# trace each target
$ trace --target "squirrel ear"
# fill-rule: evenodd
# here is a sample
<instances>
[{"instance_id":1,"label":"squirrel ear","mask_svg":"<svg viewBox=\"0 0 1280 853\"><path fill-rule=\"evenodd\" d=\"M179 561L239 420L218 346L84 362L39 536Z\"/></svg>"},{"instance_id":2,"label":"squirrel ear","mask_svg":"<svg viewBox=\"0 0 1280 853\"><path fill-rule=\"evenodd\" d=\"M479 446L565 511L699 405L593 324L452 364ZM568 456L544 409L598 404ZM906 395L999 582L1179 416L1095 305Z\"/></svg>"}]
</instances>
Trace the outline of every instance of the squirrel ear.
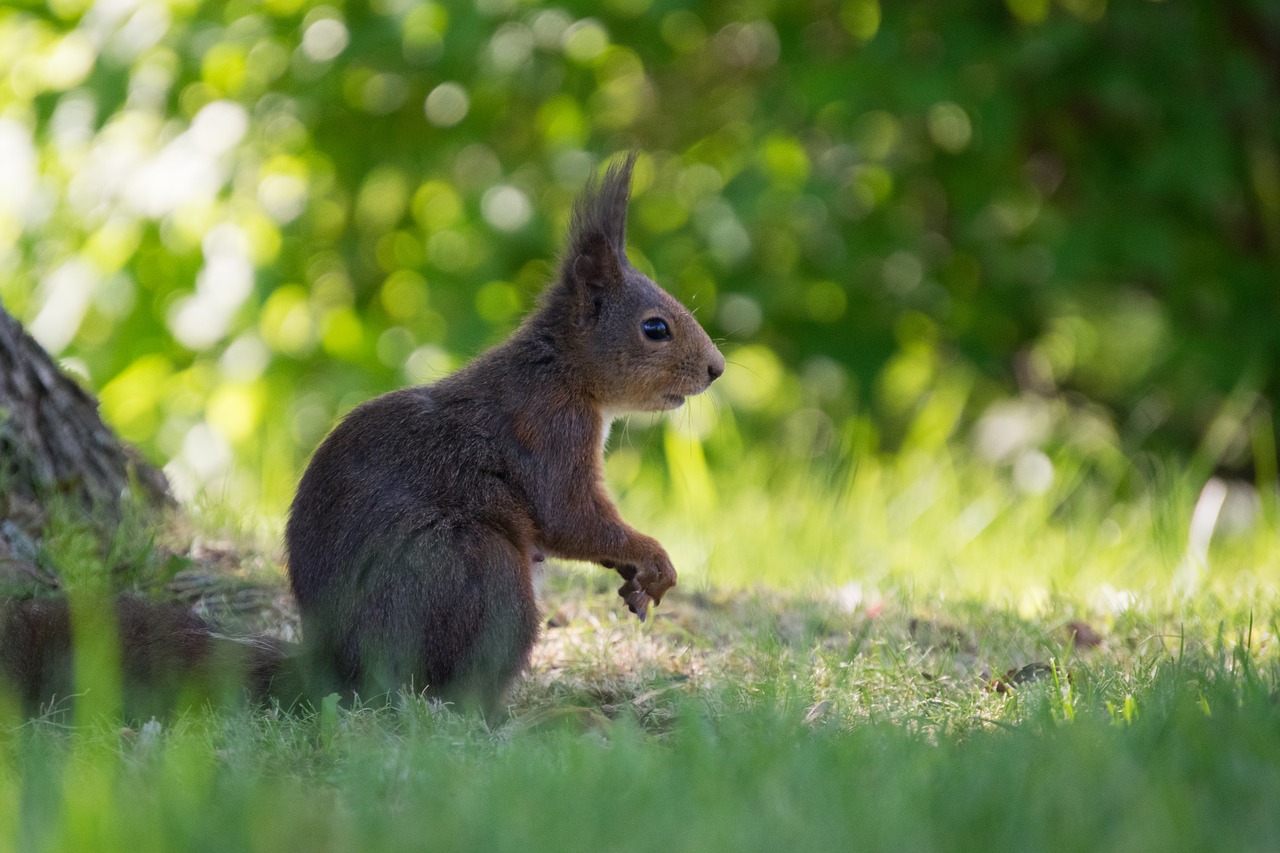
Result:
<instances>
[{"instance_id":1,"label":"squirrel ear","mask_svg":"<svg viewBox=\"0 0 1280 853\"><path fill-rule=\"evenodd\" d=\"M622 267L613 246L604 234L595 234L582 238L578 244L576 253L566 265L567 279L579 291L597 291L611 287L622 280Z\"/></svg>"},{"instance_id":2,"label":"squirrel ear","mask_svg":"<svg viewBox=\"0 0 1280 853\"><path fill-rule=\"evenodd\" d=\"M599 290L622 282L625 259L626 210L629 196L630 178L636 155L632 154L610 167L599 184L590 179L575 203L571 219L568 239L569 253L564 270L564 278L570 286L599 294Z\"/></svg>"}]
</instances>

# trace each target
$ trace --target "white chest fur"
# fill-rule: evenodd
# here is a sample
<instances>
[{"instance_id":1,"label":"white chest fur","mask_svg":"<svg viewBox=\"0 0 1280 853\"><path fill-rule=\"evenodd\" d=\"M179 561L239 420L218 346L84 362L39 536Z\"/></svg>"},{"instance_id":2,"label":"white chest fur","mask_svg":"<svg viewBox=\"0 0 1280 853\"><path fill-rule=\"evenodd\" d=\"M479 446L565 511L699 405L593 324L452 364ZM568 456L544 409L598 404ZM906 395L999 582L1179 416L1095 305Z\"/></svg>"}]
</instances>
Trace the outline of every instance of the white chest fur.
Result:
<instances>
[{"instance_id":1,"label":"white chest fur","mask_svg":"<svg viewBox=\"0 0 1280 853\"><path fill-rule=\"evenodd\" d=\"M613 423L623 413L614 411L601 409L600 414L601 421L600 440L600 453L603 454L608 441Z\"/></svg>"}]
</instances>

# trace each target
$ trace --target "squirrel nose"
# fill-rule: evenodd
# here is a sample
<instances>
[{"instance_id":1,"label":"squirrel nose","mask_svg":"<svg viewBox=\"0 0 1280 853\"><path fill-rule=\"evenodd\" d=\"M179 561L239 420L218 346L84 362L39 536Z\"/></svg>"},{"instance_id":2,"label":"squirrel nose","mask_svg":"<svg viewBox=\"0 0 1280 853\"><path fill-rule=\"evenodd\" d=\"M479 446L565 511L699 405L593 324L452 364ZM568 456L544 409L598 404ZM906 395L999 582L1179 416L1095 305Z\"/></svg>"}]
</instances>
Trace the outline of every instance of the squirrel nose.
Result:
<instances>
[{"instance_id":1,"label":"squirrel nose","mask_svg":"<svg viewBox=\"0 0 1280 853\"><path fill-rule=\"evenodd\" d=\"M723 355L716 351L708 367L708 373L710 381L714 381L724 373L725 367L725 361Z\"/></svg>"}]
</instances>

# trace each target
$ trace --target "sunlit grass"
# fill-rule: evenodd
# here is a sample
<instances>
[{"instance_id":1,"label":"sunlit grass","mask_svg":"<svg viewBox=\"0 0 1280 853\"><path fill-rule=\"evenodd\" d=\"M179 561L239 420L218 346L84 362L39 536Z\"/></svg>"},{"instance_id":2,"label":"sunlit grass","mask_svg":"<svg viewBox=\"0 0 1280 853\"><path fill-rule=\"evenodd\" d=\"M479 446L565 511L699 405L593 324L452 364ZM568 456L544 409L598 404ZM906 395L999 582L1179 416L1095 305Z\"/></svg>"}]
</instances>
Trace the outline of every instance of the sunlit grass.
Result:
<instances>
[{"instance_id":1,"label":"sunlit grass","mask_svg":"<svg viewBox=\"0 0 1280 853\"><path fill-rule=\"evenodd\" d=\"M962 448L927 441L891 454L861 450L854 423L841 445L803 460L765 442L738 453L729 464L708 468L698 442L669 439L687 427L678 420L666 428L666 474L647 469L626 477L619 489L628 517L660 538L672 549L685 587L776 588L820 593L852 584L866 590L908 587L953 597L974 596L1032 613L1049 598L1065 596L1110 610L1141 597L1148 605L1169 606L1201 594L1236 600L1276 594L1274 566L1280 558L1278 493L1245 482L1199 481L1185 469L1154 459L1126 460L1111 449L1104 459L1067 448L1027 451L1009 463L993 464ZM657 437L640 433L641 450ZM619 453L636 452L624 443Z\"/></svg>"}]
</instances>

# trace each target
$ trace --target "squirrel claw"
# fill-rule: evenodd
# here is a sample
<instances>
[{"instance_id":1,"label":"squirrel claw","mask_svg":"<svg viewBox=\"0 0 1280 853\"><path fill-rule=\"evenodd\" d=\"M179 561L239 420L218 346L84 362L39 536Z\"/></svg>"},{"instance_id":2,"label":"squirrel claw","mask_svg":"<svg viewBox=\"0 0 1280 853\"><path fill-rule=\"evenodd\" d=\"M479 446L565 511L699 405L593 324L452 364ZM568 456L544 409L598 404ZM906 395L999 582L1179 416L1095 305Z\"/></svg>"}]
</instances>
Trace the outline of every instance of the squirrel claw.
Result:
<instances>
[{"instance_id":1,"label":"squirrel claw","mask_svg":"<svg viewBox=\"0 0 1280 853\"><path fill-rule=\"evenodd\" d=\"M637 587L633 581L628 581L619 588L618 593L623 598L631 612L635 613L642 622L646 620L648 609L653 599L647 593Z\"/></svg>"}]
</instances>

